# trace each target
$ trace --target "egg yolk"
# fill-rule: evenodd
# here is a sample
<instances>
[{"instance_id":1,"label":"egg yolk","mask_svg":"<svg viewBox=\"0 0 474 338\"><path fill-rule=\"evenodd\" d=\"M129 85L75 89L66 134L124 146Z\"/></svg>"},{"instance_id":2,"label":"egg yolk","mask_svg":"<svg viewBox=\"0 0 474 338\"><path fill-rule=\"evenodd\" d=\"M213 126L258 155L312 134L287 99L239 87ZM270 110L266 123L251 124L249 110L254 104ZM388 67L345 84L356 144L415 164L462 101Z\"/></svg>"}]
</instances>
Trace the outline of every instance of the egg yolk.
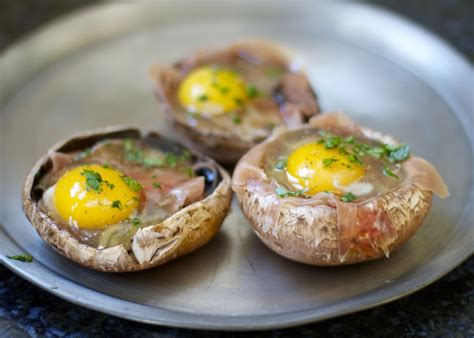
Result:
<instances>
[{"instance_id":1,"label":"egg yolk","mask_svg":"<svg viewBox=\"0 0 474 338\"><path fill-rule=\"evenodd\" d=\"M245 102L247 98L246 87L244 80L235 72L227 69L209 66L205 66L197 69L192 72L184 79L179 88L178 93L178 97L180 102L189 112L201 114L207 116L215 116L224 114L235 110L241 107Z\"/></svg>"},{"instance_id":2,"label":"egg yolk","mask_svg":"<svg viewBox=\"0 0 474 338\"><path fill-rule=\"evenodd\" d=\"M109 225L114 224L127 219L130 215L138 206L138 193L133 190L127 185L123 179L123 174L118 170L97 165L86 165L77 167L65 173L57 182L54 193L54 201L56 209L61 218L70 223L75 222L80 229L103 229Z\"/></svg>"},{"instance_id":3,"label":"egg yolk","mask_svg":"<svg viewBox=\"0 0 474 338\"><path fill-rule=\"evenodd\" d=\"M287 171L289 178L298 189L306 189L305 193L312 195L324 191L336 193L341 193L341 188L349 185L358 180L363 176L365 171L362 165L352 162L336 148L330 149L326 149L323 143L309 143L301 146L294 150L288 158L287 167Z\"/></svg>"}]
</instances>

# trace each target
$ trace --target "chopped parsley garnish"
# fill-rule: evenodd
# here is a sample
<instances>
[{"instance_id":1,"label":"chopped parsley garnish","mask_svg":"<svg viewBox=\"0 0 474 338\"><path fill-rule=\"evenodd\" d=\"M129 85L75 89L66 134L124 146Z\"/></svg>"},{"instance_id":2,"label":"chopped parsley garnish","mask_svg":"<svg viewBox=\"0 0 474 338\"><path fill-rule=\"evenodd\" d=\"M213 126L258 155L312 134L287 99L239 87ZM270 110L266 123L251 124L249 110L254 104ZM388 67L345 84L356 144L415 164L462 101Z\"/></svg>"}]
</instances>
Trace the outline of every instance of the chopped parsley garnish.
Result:
<instances>
[{"instance_id":1,"label":"chopped parsley garnish","mask_svg":"<svg viewBox=\"0 0 474 338\"><path fill-rule=\"evenodd\" d=\"M353 163L358 163L356 164L362 165L363 163L359 156L355 154L351 154L348 156L348 160Z\"/></svg>"},{"instance_id":2,"label":"chopped parsley garnish","mask_svg":"<svg viewBox=\"0 0 474 338\"><path fill-rule=\"evenodd\" d=\"M353 193L349 192L345 193L342 197L341 195L341 201L346 202L351 202L357 199L357 198Z\"/></svg>"},{"instance_id":3,"label":"chopped parsley garnish","mask_svg":"<svg viewBox=\"0 0 474 338\"><path fill-rule=\"evenodd\" d=\"M319 134L321 135L322 139L317 142L320 144L324 144L325 149L330 149L337 148L340 154L346 156L349 161L363 166L363 156L370 156L377 159L382 159L391 163L396 163L404 161L410 156L410 147L407 145L391 145L387 144L377 145L370 145L357 142L354 136L344 137L336 136L324 131L320 131ZM383 175L391 177L398 177L385 166L383 170Z\"/></svg>"},{"instance_id":4,"label":"chopped parsley garnish","mask_svg":"<svg viewBox=\"0 0 474 338\"><path fill-rule=\"evenodd\" d=\"M409 157L410 153L410 148L409 146L404 144L404 145L399 146L394 148L395 147L387 147L387 146L384 148L388 149L388 157L390 162L392 163L396 163L401 162L405 160Z\"/></svg>"},{"instance_id":5,"label":"chopped parsley garnish","mask_svg":"<svg viewBox=\"0 0 474 338\"><path fill-rule=\"evenodd\" d=\"M135 202L139 202L140 200L140 199L134 196L132 198Z\"/></svg>"},{"instance_id":6,"label":"chopped parsley garnish","mask_svg":"<svg viewBox=\"0 0 474 338\"><path fill-rule=\"evenodd\" d=\"M236 115L232 117L232 120L234 124L241 124L242 122L242 118L240 116Z\"/></svg>"},{"instance_id":7,"label":"chopped parsley garnish","mask_svg":"<svg viewBox=\"0 0 474 338\"><path fill-rule=\"evenodd\" d=\"M112 203L111 207L114 208L118 208L116 209L122 210L122 204L120 200L114 200Z\"/></svg>"},{"instance_id":8,"label":"chopped parsley garnish","mask_svg":"<svg viewBox=\"0 0 474 338\"><path fill-rule=\"evenodd\" d=\"M125 155L126 160L133 162L142 162L143 160L143 151L138 148L134 146L132 140L128 139L123 142Z\"/></svg>"},{"instance_id":9,"label":"chopped parsley garnish","mask_svg":"<svg viewBox=\"0 0 474 338\"><path fill-rule=\"evenodd\" d=\"M129 176L123 175L121 177L124 182L134 191L136 192L140 191L143 187L139 182Z\"/></svg>"},{"instance_id":10,"label":"chopped parsley garnish","mask_svg":"<svg viewBox=\"0 0 474 338\"><path fill-rule=\"evenodd\" d=\"M282 187L278 187L275 189L275 193L281 198L283 198L293 196L293 197L300 196L304 193L304 190L302 190L290 191Z\"/></svg>"},{"instance_id":11,"label":"chopped parsley garnish","mask_svg":"<svg viewBox=\"0 0 474 338\"><path fill-rule=\"evenodd\" d=\"M283 75L284 71L283 69L274 67L266 70L265 75L270 78L275 78L280 76Z\"/></svg>"},{"instance_id":12,"label":"chopped parsley garnish","mask_svg":"<svg viewBox=\"0 0 474 338\"><path fill-rule=\"evenodd\" d=\"M282 169L286 168L287 164L287 160L282 160L278 161L275 165L274 168L278 170L284 170Z\"/></svg>"},{"instance_id":13,"label":"chopped parsley garnish","mask_svg":"<svg viewBox=\"0 0 474 338\"><path fill-rule=\"evenodd\" d=\"M98 192L102 191L101 190L101 184L103 180L101 176L98 172L88 169L84 169L81 174L83 176L86 178L86 188L88 191L92 190Z\"/></svg>"},{"instance_id":14,"label":"chopped parsley garnish","mask_svg":"<svg viewBox=\"0 0 474 338\"><path fill-rule=\"evenodd\" d=\"M378 159L382 157L385 153L385 149L382 147L376 146L374 147L369 147L369 148L365 150L365 153L373 157Z\"/></svg>"},{"instance_id":15,"label":"chopped parsley garnish","mask_svg":"<svg viewBox=\"0 0 474 338\"><path fill-rule=\"evenodd\" d=\"M157 182L153 182L152 185L152 186L156 188L160 188L161 190L161 183Z\"/></svg>"},{"instance_id":16,"label":"chopped parsley garnish","mask_svg":"<svg viewBox=\"0 0 474 338\"><path fill-rule=\"evenodd\" d=\"M261 91L254 85L248 85L246 89L247 95L250 98L254 98L262 95Z\"/></svg>"},{"instance_id":17,"label":"chopped parsley garnish","mask_svg":"<svg viewBox=\"0 0 474 338\"><path fill-rule=\"evenodd\" d=\"M383 174L388 177L392 177L398 179L399 177L394 173L386 166L384 166L383 170Z\"/></svg>"},{"instance_id":18,"label":"chopped parsley garnish","mask_svg":"<svg viewBox=\"0 0 474 338\"><path fill-rule=\"evenodd\" d=\"M193 177L194 175L194 170L190 167L185 167L183 170L185 174L186 174L190 177Z\"/></svg>"},{"instance_id":19,"label":"chopped parsley garnish","mask_svg":"<svg viewBox=\"0 0 474 338\"><path fill-rule=\"evenodd\" d=\"M92 152L91 148L87 148L81 152L74 157L74 160L79 160L89 156Z\"/></svg>"},{"instance_id":20,"label":"chopped parsley garnish","mask_svg":"<svg viewBox=\"0 0 474 338\"><path fill-rule=\"evenodd\" d=\"M144 166L147 167L160 167L164 165L164 161L162 158L158 157L145 157L143 161Z\"/></svg>"},{"instance_id":21,"label":"chopped parsley garnish","mask_svg":"<svg viewBox=\"0 0 474 338\"><path fill-rule=\"evenodd\" d=\"M186 150L183 150L181 154L179 156L179 160L182 161L190 160L192 158L192 154L189 150L185 149Z\"/></svg>"},{"instance_id":22,"label":"chopped parsley garnish","mask_svg":"<svg viewBox=\"0 0 474 338\"><path fill-rule=\"evenodd\" d=\"M166 160L166 165L173 168L176 167L177 161L176 155L173 153L166 153L165 162Z\"/></svg>"},{"instance_id":23,"label":"chopped parsley garnish","mask_svg":"<svg viewBox=\"0 0 474 338\"><path fill-rule=\"evenodd\" d=\"M141 225L141 221L137 218L133 218L131 221L132 225L137 228Z\"/></svg>"},{"instance_id":24,"label":"chopped parsley garnish","mask_svg":"<svg viewBox=\"0 0 474 338\"><path fill-rule=\"evenodd\" d=\"M325 167L329 167L334 163L338 161L338 159L332 158L326 158L322 160L323 166Z\"/></svg>"},{"instance_id":25,"label":"chopped parsley garnish","mask_svg":"<svg viewBox=\"0 0 474 338\"><path fill-rule=\"evenodd\" d=\"M340 136L334 136L322 131L321 130L320 134L323 138L323 140L322 140L326 149L332 149L338 147L341 143L342 140Z\"/></svg>"},{"instance_id":26,"label":"chopped parsley garnish","mask_svg":"<svg viewBox=\"0 0 474 338\"><path fill-rule=\"evenodd\" d=\"M7 256L9 255L5 256L10 259L19 261L24 262L31 263L33 261L33 257L29 254L23 254L19 255Z\"/></svg>"},{"instance_id":27,"label":"chopped parsley garnish","mask_svg":"<svg viewBox=\"0 0 474 338\"><path fill-rule=\"evenodd\" d=\"M107 182L109 181L104 181L104 182L109 188L109 189L113 190L115 187L116 186L112 183Z\"/></svg>"},{"instance_id":28,"label":"chopped parsley garnish","mask_svg":"<svg viewBox=\"0 0 474 338\"><path fill-rule=\"evenodd\" d=\"M220 91L223 95L227 94L230 90L230 88L229 87L225 87L221 86L216 83L213 83L214 86L220 90Z\"/></svg>"},{"instance_id":29,"label":"chopped parsley garnish","mask_svg":"<svg viewBox=\"0 0 474 338\"><path fill-rule=\"evenodd\" d=\"M268 123L266 126L266 128L270 129L274 129L276 127L276 123L270 122L272 123Z\"/></svg>"},{"instance_id":30,"label":"chopped parsley garnish","mask_svg":"<svg viewBox=\"0 0 474 338\"><path fill-rule=\"evenodd\" d=\"M198 101L203 102L207 101L208 100L208 96L205 94L203 94L197 97L197 99Z\"/></svg>"},{"instance_id":31,"label":"chopped parsley garnish","mask_svg":"<svg viewBox=\"0 0 474 338\"><path fill-rule=\"evenodd\" d=\"M111 168L109 164L108 163L104 163L103 165L102 163L102 167L106 169L110 169Z\"/></svg>"},{"instance_id":32,"label":"chopped parsley garnish","mask_svg":"<svg viewBox=\"0 0 474 338\"><path fill-rule=\"evenodd\" d=\"M199 117L199 113L193 112L191 112L187 111L186 113L189 117L194 118L195 118Z\"/></svg>"},{"instance_id":33,"label":"chopped parsley garnish","mask_svg":"<svg viewBox=\"0 0 474 338\"><path fill-rule=\"evenodd\" d=\"M345 143L353 144L355 140L354 136L348 136L350 137L346 137L344 140Z\"/></svg>"},{"instance_id":34,"label":"chopped parsley garnish","mask_svg":"<svg viewBox=\"0 0 474 338\"><path fill-rule=\"evenodd\" d=\"M134 146L131 140L125 140L123 144L124 144L124 153L125 157L128 161L135 162L142 164L146 167L161 167L166 166L174 168L177 165L178 161L184 161L189 160L192 156L191 152L187 150L182 151L179 157L173 153L169 152L163 155L155 155L145 156L144 152L140 149Z\"/></svg>"},{"instance_id":35,"label":"chopped parsley garnish","mask_svg":"<svg viewBox=\"0 0 474 338\"><path fill-rule=\"evenodd\" d=\"M234 102L239 106L243 106L243 100L239 98L234 98Z\"/></svg>"}]
</instances>

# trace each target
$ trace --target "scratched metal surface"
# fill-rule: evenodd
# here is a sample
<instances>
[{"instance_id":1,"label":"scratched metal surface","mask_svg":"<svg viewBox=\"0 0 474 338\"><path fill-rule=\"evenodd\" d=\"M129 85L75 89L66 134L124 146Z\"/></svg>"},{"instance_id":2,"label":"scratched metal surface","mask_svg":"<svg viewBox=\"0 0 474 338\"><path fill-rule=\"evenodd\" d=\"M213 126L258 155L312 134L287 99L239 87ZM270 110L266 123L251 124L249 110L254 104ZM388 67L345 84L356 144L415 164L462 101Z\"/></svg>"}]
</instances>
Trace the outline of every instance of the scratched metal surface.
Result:
<instances>
[{"instance_id":1,"label":"scratched metal surface","mask_svg":"<svg viewBox=\"0 0 474 338\"><path fill-rule=\"evenodd\" d=\"M110 4L87 10L42 31L8 51L0 60L1 91L0 96L1 219L0 258L6 266L38 285L63 298L100 311L139 321L180 327L242 329L284 327L340 315L384 303L414 291L439 278L473 252L472 210L467 207L473 203L472 169L473 159L472 126L472 67L445 44L408 22L389 14L363 5L350 3L298 2L298 6L283 1L272 3L271 9L263 2L253 2L251 7L229 2L219 3L201 2L185 12L179 2L163 1L157 8L152 4ZM151 82L147 75L148 66L155 61L169 63L201 46L216 46L247 36L266 37L289 47L303 62L326 110L342 109L365 125L391 133L410 144L417 153L433 162L446 179L452 196L444 201L437 200L423 227L411 241L389 259L356 266L333 268L316 268L287 261L265 248L251 232L236 203L218 235L205 247L193 254L153 270L134 274L109 275L88 271L57 255L42 242L22 214L19 200L22 180L36 158L57 140L79 130L112 124L130 123L158 129L172 137L155 104ZM36 258L34 263L27 265L4 259L4 254L26 250ZM447 135L451 142L441 142L440 135Z\"/></svg>"}]
</instances>

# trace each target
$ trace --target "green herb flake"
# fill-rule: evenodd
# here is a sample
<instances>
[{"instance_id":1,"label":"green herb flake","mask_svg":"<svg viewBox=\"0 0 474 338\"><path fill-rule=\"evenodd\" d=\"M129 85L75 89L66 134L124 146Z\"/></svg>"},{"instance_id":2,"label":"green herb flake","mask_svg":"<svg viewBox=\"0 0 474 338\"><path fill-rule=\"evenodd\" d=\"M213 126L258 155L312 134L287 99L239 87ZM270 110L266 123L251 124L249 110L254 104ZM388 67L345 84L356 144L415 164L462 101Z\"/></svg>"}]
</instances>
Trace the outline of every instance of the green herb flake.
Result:
<instances>
[{"instance_id":1,"label":"green herb flake","mask_svg":"<svg viewBox=\"0 0 474 338\"><path fill-rule=\"evenodd\" d=\"M145 157L143 161L143 165L146 167L161 167L164 165L164 161L163 158L157 157Z\"/></svg>"},{"instance_id":2,"label":"green herb flake","mask_svg":"<svg viewBox=\"0 0 474 338\"><path fill-rule=\"evenodd\" d=\"M91 155L92 151L92 149L90 148L86 148L86 149L78 154L74 157L74 161L75 159L76 161L82 159Z\"/></svg>"},{"instance_id":3,"label":"green herb flake","mask_svg":"<svg viewBox=\"0 0 474 338\"><path fill-rule=\"evenodd\" d=\"M334 163L338 161L337 159L331 158L326 158L322 160L323 166L325 167L329 167Z\"/></svg>"},{"instance_id":4,"label":"green herb flake","mask_svg":"<svg viewBox=\"0 0 474 338\"><path fill-rule=\"evenodd\" d=\"M143 151L138 148L134 146L132 140L128 139L123 141L125 159L132 162L142 162L143 160Z\"/></svg>"},{"instance_id":5,"label":"green herb flake","mask_svg":"<svg viewBox=\"0 0 474 338\"><path fill-rule=\"evenodd\" d=\"M266 76L270 78L276 78L282 76L284 72L284 70L280 68L272 67L273 68L268 68L265 73Z\"/></svg>"},{"instance_id":6,"label":"green herb flake","mask_svg":"<svg viewBox=\"0 0 474 338\"><path fill-rule=\"evenodd\" d=\"M161 183L157 182L153 182L152 185L153 187L161 189L162 187L161 188Z\"/></svg>"},{"instance_id":7,"label":"green herb flake","mask_svg":"<svg viewBox=\"0 0 474 338\"><path fill-rule=\"evenodd\" d=\"M323 142L319 142L322 143L324 143L325 148L328 149L332 149L337 147L341 144L342 140L340 136L334 136L328 133L321 131L320 134L323 138Z\"/></svg>"},{"instance_id":8,"label":"green herb flake","mask_svg":"<svg viewBox=\"0 0 474 338\"><path fill-rule=\"evenodd\" d=\"M198 101L200 102L204 102L208 100L210 98L205 94L201 94L203 95L199 95L197 98Z\"/></svg>"},{"instance_id":9,"label":"green herb flake","mask_svg":"<svg viewBox=\"0 0 474 338\"><path fill-rule=\"evenodd\" d=\"M11 256L7 255L6 257L10 259L19 261L24 262L31 263L33 261L33 257L29 254L23 254L19 255L15 255Z\"/></svg>"},{"instance_id":10,"label":"green herb flake","mask_svg":"<svg viewBox=\"0 0 474 338\"><path fill-rule=\"evenodd\" d=\"M214 83L213 85L218 88L223 95L227 94L230 90L230 88L228 87L219 86L217 83Z\"/></svg>"},{"instance_id":11,"label":"green herb flake","mask_svg":"<svg viewBox=\"0 0 474 338\"><path fill-rule=\"evenodd\" d=\"M383 170L383 174L388 177L392 177L398 179L400 178L394 173L386 166L384 166Z\"/></svg>"},{"instance_id":12,"label":"green herb flake","mask_svg":"<svg viewBox=\"0 0 474 338\"><path fill-rule=\"evenodd\" d=\"M355 141L355 140L354 136L348 136L350 137L346 137L344 140L345 143L353 144Z\"/></svg>"},{"instance_id":13,"label":"green herb flake","mask_svg":"<svg viewBox=\"0 0 474 338\"><path fill-rule=\"evenodd\" d=\"M254 98L262 95L262 92L254 85L248 85L246 89L247 96L250 98Z\"/></svg>"},{"instance_id":14,"label":"green herb flake","mask_svg":"<svg viewBox=\"0 0 474 338\"><path fill-rule=\"evenodd\" d=\"M275 128L277 124L273 122L269 123L266 125L267 130L268 129L273 129Z\"/></svg>"},{"instance_id":15,"label":"green herb flake","mask_svg":"<svg viewBox=\"0 0 474 338\"><path fill-rule=\"evenodd\" d=\"M341 201L346 202L351 202L357 199L357 197L352 193L350 192L345 193L341 198Z\"/></svg>"},{"instance_id":16,"label":"green herb flake","mask_svg":"<svg viewBox=\"0 0 474 338\"><path fill-rule=\"evenodd\" d=\"M173 168L176 167L177 163L177 158L175 154L173 153L166 153L165 159L166 165Z\"/></svg>"},{"instance_id":17,"label":"green herb flake","mask_svg":"<svg viewBox=\"0 0 474 338\"><path fill-rule=\"evenodd\" d=\"M179 160L182 161L186 161L191 159L192 157L192 153L188 150L186 149L182 151L179 157Z\"/></svg>"},{"instance_id":18,"label":"green herb flake","mask_svg":"<svg viewBox=\"0 0 474 338\"><path fill-rule=\"evenodd\" d=\"M349 154L351 155L347 155L349 156L347 157L350 162L360 164L358 165L363 165L362 161L361 160L358 155L353 154Z\"/></svg>"},{"instance_id":19,"label":"green herb flake","mask_svg":"<svg viewBox=\"0 0 474 338\"><path fill-rule=\"evenodd\" d=\"M241 124L242 122L242 118L240 116L236 115L232 117L232 120L234 124Z\"/></svg>"},{"instance_id":20,"label":"green herb flake","mask_svg":"<svg viewBox=\"0 0 474 338\"><path fill-rule=\"evenodd\" d=\"M101 184L103 180L101 176L98 172L88 169L84 169L81 174L83 176L86 178L86 188L88 191L92 190L98 192L102 191L101 190Z\"/></svg>"},{"instance_id":21,"label":"green herb flake","mask_svg":"<svg viewBox=\"0 0 474 338\"><path fill-rule=\"evenodd\" d=\"M275 165L274 168L278 170L282 170L286 168L287 164L287 160L282 160L278 161Z\"/></svg>"},{"instance_id":22,"label":"green herb flake","mask_svg":"<svg viewBox=\"0 0 474 338\"><path fill-rule=\"evenodd\" d=\"M365 150L365 153L373 157L378 159L382 157L385 153L385 149L383 147L375 146L376 147L371 147Z\"/></svg>"},{"instance_id":23,"label":"green herb flake","mask_svg":"<svg viewBox=\"0 0 474 338\"><path fill-rule=\"evenodd\" d=\"M114 208L118 208L116 209L122 210L122 204L120 200L114 200L112 203L111 207Z\"/></svg>"},{"instance_id":24,"label":"green herb flake","mask_svg":"<svg viewBox=\"0 0 474 338\"><path fill-rule=\"evenodd\" d=\"M102 163L102 167L106 169L110 169L111 168L109 164L108 163L104 163L103 165Z\"/></svg>"},{"instance_id":25,"label":"green herb flake","mask_svg":"<svg viewBox=\"0 0 474 338\"><path fill-rule=\"evenodd\" d=\"M409 146L404 144L394 149L390 150L389 149L389 153L388 158L391 163L396 163L401 162L407 159L410 155L410 148Z\"/></svg>"},{"instance_id":26,"label":"green herb flake","mask_svg":"<svg viewBox=\"0 0 474 338\"><path fill-rule=\"evenodd\" d=\"M199 117L199 113L195 112L191 112L187 111L186 114L189 115L187 116L191 118L195 118Z\"/></svg>"},{"instance_id":27,"label":"green herb flake","mask_svg":"<svg viewBox=\"0 0 474 338\"><path fill-rule=\"evenodd\" d=\"M131 221L132 225L137 228L139 228L140 224L141 226L141 221L137 218L133 218Z\"/></svg>"},{"instance_id":28,"label":"green herb flake","mask_svg":"<svg viewBox=\"0 0 474 338\"><path fill-rule=\"evenodd\" d=\"M275 189L275 193L281 198L290 197L290 196L294 197L301 196L304 192L304 190L302 190L290 191L282 187L278 187Z\"/></svg>"},{"instance_id":29,"label":"green herb flake","mask_svg":"<svg viewBox=\"0 0 474 338\"><path fill-rule=\"evenodd\" d=\"M115 187L115 185L114 184L107 181L105 181L103 182L107 184L105 185L107 185L109 189L113 190Z\"/></svg>"},{"instance_id":30,"label":"green herb flake","mask_svg":"<svg viewBox=\"0 0 474 338\"><path fill-rule=\"evenodd\" d=\"M234 98L234 102L239 106L243 106L243 100L240 98Z\"/></svg>"},{"instance_id":31,"label":"green herb flake","mask_svg":"<svg viewBox=\"0 0 474 338\"><path fill-rule=\"evenodd\" d=\"M185 174L186 174L190 177L193 177L195 175L193 169L190 167L185 167L183 170Z\"/></svg>"},{"instance_id":32,"label":"green herb flake","mask_svg":"<svg viewBox=\"0 0 474 338\"><path fill-rule=\"evenodd\" d=\"M121 177L124 182L134 191L136 192L140 191L143 187L139 182L129 176L123 175Z\"/></svg>"}]
</instances>

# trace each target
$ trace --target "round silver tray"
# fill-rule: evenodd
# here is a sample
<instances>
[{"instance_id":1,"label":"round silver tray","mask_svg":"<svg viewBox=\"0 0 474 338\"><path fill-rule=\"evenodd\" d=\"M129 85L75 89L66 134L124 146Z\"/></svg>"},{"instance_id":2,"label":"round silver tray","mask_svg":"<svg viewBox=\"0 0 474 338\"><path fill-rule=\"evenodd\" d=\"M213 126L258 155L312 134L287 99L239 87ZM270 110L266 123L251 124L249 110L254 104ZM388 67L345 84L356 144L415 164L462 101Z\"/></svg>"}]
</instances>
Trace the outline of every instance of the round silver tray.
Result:
<instances>
[{"instance_id":1,"label":"round silver tray","mask_svg":"<svg viewBox=\"0 0 474 338\"><path fill-rule=\"evenodd\" d=\"M33 283L62 298L95 310L141 322L179 327L241 330L286 327L320 320L380 305L416 291L446 274L473 252L473 212L474 198L473 175L473 70L470 64L444 42L403 18L367 5L343 2L301 1L175 1L110 3L88 8L56 22L17 44L0 57L0 187L2 200L0 206L0 262ZM80 130L114 124L134 124L147 128L155 128L173 138L157 108L148 69L153 62L170 63L200 47L219 46L243 37L264 37L287 46L305 66L325 110L342 110L364 125L390 133L410 144L416 153L433 162L447 181L452 196L445 200L435 199L431 212L417 235L390 258L359 265L333 268L317 268L285 260L267 249L250 230L235 201L221 231L209 244L195 253L149 271L115 275L93 272L72 263L53 252L39 237L21 212L20 194L23 178L41 153L58 140ZM6 259L4 255L28 252L36 258L31 264Z\"/></svg>"}]
</instances>

